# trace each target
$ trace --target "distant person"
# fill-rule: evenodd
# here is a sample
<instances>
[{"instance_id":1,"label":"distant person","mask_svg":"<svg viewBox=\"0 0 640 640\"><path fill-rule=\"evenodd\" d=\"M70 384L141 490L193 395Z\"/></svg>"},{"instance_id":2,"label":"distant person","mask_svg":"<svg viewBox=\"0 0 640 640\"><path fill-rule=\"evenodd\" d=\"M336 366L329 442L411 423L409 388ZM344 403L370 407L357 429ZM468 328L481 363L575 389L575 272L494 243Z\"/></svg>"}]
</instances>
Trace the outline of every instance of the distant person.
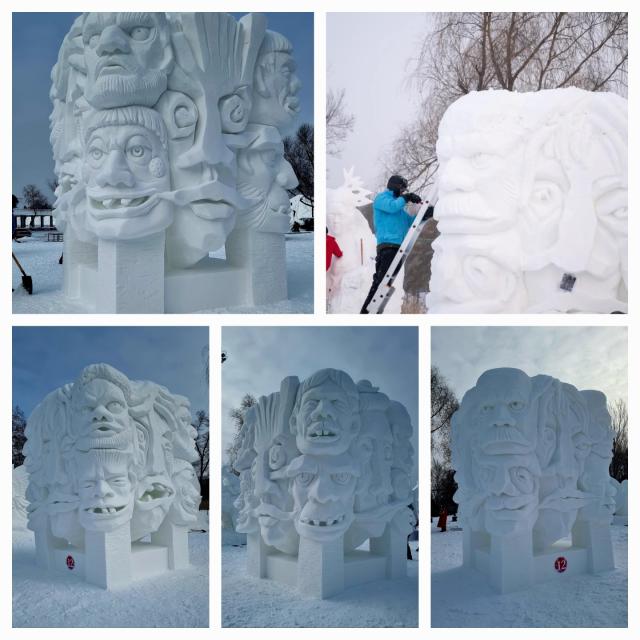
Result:
<instances>
[{"instance_id":1,"label":"distant person","mask_svg":"<svg viewBox=\"0 0 640 640\"><path fill-rule=\"evenodd\" d=\"M446 532L447 528L447 517L448 515L446 507L443 506L441 509L437 525L441 532Z\"/></svg>"},{"instance_id":2,"label":"distant person","mask_svg":"<svg viewBox=\"0 0 640 640\"><path fill-rule=\"evenodd\" d=\"M331 265L333 256L336 256L336 258L341 258L343 254L334 236L330 235L326 227L326 271L328 271Z\"/></svg>"},{"instance_id":3,"label":"distant person","mask_svg":"<svg viewBox=\"0 0 640 640\"><path fill-rule=\"evenodd\" d=\"M387 189L376 196L373 203L373 216L377 247L376 251L375 272L370 290L361 309L360 314L368 314L367 308L384 276L389 268L400 247L405 236L412 224L415 216L408 212L405 208L408 203L422 204L422 199L416 193L407 193L408 181L400 175L393 175L388 180Z\"/></svg>"}]
</instances>

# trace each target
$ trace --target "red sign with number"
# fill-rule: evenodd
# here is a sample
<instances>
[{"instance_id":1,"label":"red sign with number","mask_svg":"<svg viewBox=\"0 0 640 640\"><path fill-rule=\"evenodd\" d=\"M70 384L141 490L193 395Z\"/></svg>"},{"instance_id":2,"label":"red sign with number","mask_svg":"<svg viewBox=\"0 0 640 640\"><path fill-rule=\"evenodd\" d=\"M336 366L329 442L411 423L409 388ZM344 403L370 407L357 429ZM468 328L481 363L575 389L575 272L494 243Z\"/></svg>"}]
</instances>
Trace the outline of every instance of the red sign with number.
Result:
<instances>
[{"instance_id":1,"label":"red sign with number","mask_svg":"<svg viewBox=\"0 0 640 640\"><path fill-rule=\"evenodd\" d=\"M75 567L75 563L74 558L70 555L68 555L66 559L66 564L69 570L73 570Z\"/></svg>"},{"instance_id":2,"label":"red sign with number","mask_svg":"<svg viewBox=\"0 0 640 640\"><path fill-rule=\"evenodd\" d=\"M565 571L567 569L568 563L566 558L564 557L558 557L555 561L554 565L556 570L556 571L561 573Z\"/></svg>"}]
</instances>

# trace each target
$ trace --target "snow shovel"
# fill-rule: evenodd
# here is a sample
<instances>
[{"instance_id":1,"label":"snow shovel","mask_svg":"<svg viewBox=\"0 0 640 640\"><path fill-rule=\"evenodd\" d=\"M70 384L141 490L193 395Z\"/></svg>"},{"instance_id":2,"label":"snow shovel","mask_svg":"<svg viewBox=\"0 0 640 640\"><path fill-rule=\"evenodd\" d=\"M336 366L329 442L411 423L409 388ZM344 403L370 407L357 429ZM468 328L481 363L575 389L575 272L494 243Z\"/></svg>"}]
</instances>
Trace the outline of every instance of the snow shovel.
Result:
<instances>
[{"instance_id":1,"label":"snow shovel","mask_svg":"<svg viewBox=\"0 0 640 640\"><path fill-rule=\"evenodd\" d=\"M31 295L33 291L33 286L32 277L26 274L26 273L22 266L13 252L12 251L12 256L14 261L18 267L22 275L22 284L26 291Z\"/></svg>"}]
</instances>

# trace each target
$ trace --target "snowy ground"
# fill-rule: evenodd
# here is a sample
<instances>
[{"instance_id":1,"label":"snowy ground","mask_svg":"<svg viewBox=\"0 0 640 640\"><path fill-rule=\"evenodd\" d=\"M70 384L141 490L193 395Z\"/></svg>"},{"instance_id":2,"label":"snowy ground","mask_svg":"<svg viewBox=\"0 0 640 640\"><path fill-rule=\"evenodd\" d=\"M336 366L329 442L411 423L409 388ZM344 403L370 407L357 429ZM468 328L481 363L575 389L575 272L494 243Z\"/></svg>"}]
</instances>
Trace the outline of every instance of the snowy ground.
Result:
<instances>
[{"instance_id":1,"label":"snowy ground","mask_svg":"<svg viewBox=\"0 0 640 640\"><path fill-rule=\"evenodd\" d=\"M418 627L418 561L408 561L408 577L404 579L379 581L347 589L343 593L325 600L317 600L302 597L291 587L271 581L251 578L246 575L246 547L222 546L222 627Z\"/></svg>"},{"instance_id":2,"label":"snowy ground","mask_svg":"<svg viewBox=\"0 0 640 640\"><path fill-rule=\"evenodd\" d=\"M208 564L208 534L192 532L189 537L192 569L173 572L133 583L131 587L115 591L107 591L88 584L72 575L43 573L36 564L33 533L27 530L13 529L13 627L207 627L209 623Z\"/></svg>"},{"instance_id":3,"label":"snowy ground","mask_svg":"<svg viewBox=\"0 0 640 640\"><path fill-rule=\"evenodd\" d=\"M452 530L457 523L449 523L449 531L442 533L435 527L435 521L432 525L431 545L432 579L431 627L627 627L627 526L612 526L616 571L595 575L574 576L557 583L541 583L525 591L502 595L493 592L482 575L476 571L462 569L462 530Z\"/></svg>"},{"instance_id":4,"label":"snowy ground","mask_svg":"<svg viewBox=\"0 0 640 640\"><path fill-rule=\"evenodd\" d=\"M26 272L33 280L33 295L28 295L21 285L21 275L16 266L13 266L12 286L15 290L13 294L13 313L85 313L83 308L67 300L62 293L63 266L58 263L64 243L46 242L47 233L34 232L32 236L13 243L13 250ZM237 307L202 311L201 313L313 313L313 233L298 233L286 235L288 300L257 307Z\"/></svg>"}]
</instances>

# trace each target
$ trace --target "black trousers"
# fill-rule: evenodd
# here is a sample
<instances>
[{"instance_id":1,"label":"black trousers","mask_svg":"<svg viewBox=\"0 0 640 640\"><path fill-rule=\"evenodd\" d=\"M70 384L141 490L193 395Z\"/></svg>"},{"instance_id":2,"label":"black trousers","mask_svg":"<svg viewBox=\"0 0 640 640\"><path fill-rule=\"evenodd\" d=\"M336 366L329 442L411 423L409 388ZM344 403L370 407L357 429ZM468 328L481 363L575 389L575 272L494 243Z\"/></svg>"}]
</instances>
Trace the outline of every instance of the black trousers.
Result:
<instances>
[{"instance_id":1,"label":"black trousers","mask_svg":"<svg viewBox=\"0 0 640 640\"><path fill-rule=\"evenodd\" d=\"M366 309L375 294L377 289L398 251L401 245L383 244L377 246L377 249L375 265L376 267L371 288L361 309L360 314L366 314L369 312Z\"/></svg>"}]
</instances>

